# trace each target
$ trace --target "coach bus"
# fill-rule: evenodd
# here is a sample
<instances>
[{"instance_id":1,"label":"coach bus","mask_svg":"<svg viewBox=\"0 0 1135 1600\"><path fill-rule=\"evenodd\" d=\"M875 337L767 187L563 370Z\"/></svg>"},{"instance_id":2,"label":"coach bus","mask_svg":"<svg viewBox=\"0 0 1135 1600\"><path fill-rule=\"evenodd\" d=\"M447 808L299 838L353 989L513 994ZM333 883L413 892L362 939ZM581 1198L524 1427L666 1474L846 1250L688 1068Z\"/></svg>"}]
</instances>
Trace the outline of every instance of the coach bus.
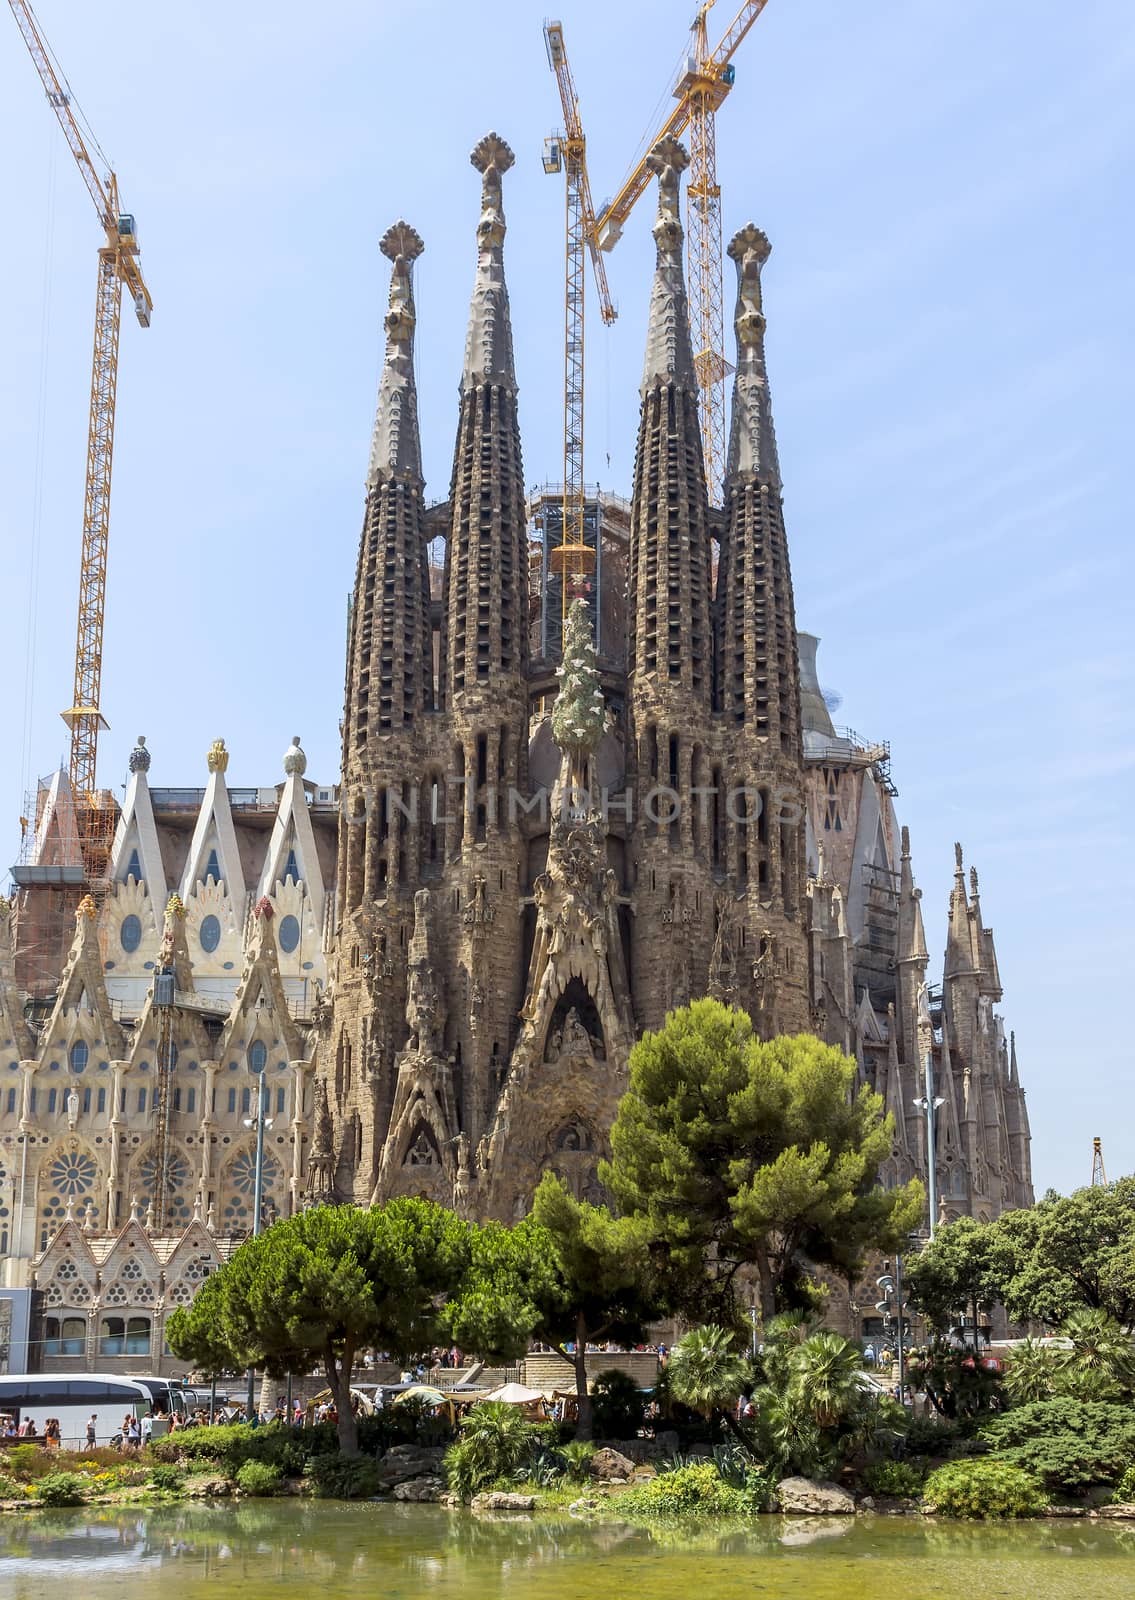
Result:
<instances>
[{"instance_id":1,"label":"coach bus","mask_svg":"<svg viewBox=\"0 0 1135 1600\"><path fill-rule=\"evenodd\" d=\"M62 1446L76 1449L85 1443L87 1422L95 1415L96 1444L105 1445L119 1434L124 1416L132 1414L139 1419L158 1410L168 1413L180 1404L180 1388L169 1380L127 1377L119 1374L88 1373L55 1375L39 1374L0 1375L0 1423L7 1434L31 1420L37 1438L42 1440L47 1421L52 1418L59 1420Z\"/></svg>"}]
</instances>

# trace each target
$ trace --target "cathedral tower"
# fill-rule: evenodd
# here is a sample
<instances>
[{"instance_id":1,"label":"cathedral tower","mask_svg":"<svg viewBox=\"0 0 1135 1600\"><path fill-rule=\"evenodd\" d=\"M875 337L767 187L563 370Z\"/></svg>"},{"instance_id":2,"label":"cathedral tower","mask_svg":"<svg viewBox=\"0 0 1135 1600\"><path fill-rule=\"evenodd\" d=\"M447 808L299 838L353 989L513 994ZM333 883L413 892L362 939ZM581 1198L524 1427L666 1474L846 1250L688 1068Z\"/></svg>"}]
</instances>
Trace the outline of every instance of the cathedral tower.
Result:
<instances>
[{"instance_id":1,"label":"cathedral tower","mask_svg":"<svg viewBox=\"0 0 1135 1600\"><path fill-rule=\"evenodd\" d=\"M384 365L381 374L366 489L366 502L348 636L337 908L336 1006L327 1050L334 1063L328 1085L328 1106L334 1130L334 1183L340 1193L368 1199L377 1169L382 1127L389 1114L394 1089L389 1062L403 1032L406 955L423 855L429 853L428 826L423 830L420 774L437 733L434 705L433 644L413 347L416 321L411 271L424 246L414 229L398 221L385 234L379 247L392 264Z\"/></svg>"},{"instance_id":2,"label":"cathedral tower","mask_svg":"<svg viewBox=\"0 0 1135 1600\"><path fill-rule=\"evenodd\" d=\"M709 819L702 792L710 788L713 770L707 745L712 700L713 656L710 589L710 517L698 416L698 389L691 346L682 257L679 184L689 156L678 140L660 140L647 160L658 181L658 207L653 229L657 255L649 308L632 504L628 609L628 771L633 787L633 849L635 912L632 965L637 1020L642 1026L659 1027L667 1011L706 991L713 897L708 848ZM658 929L662 928L665 948L659 950Z\"/></svg>"},{"instance_id":3,"label":"cathedral tower","mask_svg":"<svg viewBox=\"0 0 1135 1600\"><path fill-rule=\"evenodd\" d=\"M799 671L793 598L781 485L765 359L760 271L771 250L766 236L751 223L732 238L728 253L737 266L738 288L734 321L737 353L725 487L725 518L717 597L717 703L721 718L722 755L721 778L728 797L724 825L723 863L750 954L753 988L745 999L765 1034L797 1031L810 1026L805 929L804 783Z\"/></svg>"},{"instance_id":4,"label":"cathedral tower","mask_svg":"<svg viewBox=\"0 0 1135 1600\"><path fill-rule=\"evenodd\" d=\"M501 181L514 162L513 150L496 133L487 134L469 158L482 178L481 214L477 229L477 260L460 389L460 410L451 486L451 518L445 565L443 694L450 725L451 836L447 839L451 968L447 1043L453 1054L463 1130L479 1141L515 1034L522 981L520 889L523 852L515 796L522 791L527 776L528 662L526 513L511 322L503 259L506 228Z\"/></svg>"}]
</instances>

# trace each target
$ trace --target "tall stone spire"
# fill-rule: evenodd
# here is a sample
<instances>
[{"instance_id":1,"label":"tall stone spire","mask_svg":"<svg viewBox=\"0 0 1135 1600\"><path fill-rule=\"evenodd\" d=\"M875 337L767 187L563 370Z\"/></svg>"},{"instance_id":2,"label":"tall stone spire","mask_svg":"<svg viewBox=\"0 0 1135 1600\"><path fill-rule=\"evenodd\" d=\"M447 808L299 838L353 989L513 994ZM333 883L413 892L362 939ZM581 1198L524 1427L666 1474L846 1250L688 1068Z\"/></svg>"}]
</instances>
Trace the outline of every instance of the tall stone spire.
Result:
<instances>
[{"instance_id":1,"label":"tall stone spire","mask_svg":"<svg viewBox=\"0 0 1135 1600\"><path fill-rule=\"evenodd\" d=\"M799 666L790 565L781 499L781 485L764 354L765 317L763 313L760 274L771 248L763 232L750 223L736 234L727 250L737 267L738 291L734 321L738 351L725 491L727 519L719 578L719 706L733 723L746 726L790 758L800 760L801 734Z\"/></svg>"},{"instance_id":2,"label":"tall stone spire","mask_svg":"<svg viewBox=\"0 0 1135 1600\"><path fill-rule=\"evenodd\" d=\"M384 234L379 247L392 264L389 308L385 318L386 352L380 383L367 480L367 494L351 617L344 726L343 776L346 784L383 782L377 743L412 726L433 704L432 637L427 553L423 522L423 486L413 361L415 317L411 265L423 250L422 240L408 224L399 220Z\"/></svg>"},{"instance_id":3,"label":"tall stone spire","mask_svg":"<svg viewBox=\"0 0 1135 1600\"><path fill-rule=\"evenodd\" d=\"M484 383L502 383L515 391L516 384L508 293L504 275L503 245L507 227L503 210L502 177L516 161L510 146L495 133L488 133L471 152L470 162L482 175L482 210L477 230L478 258L468 326L462 382L462 392Z\"/></svg>"},{"instance_id":4,"label":"tall stone spire","mask_svg":"<svg viewBox=\"0 0 1135 1600\"><path fill-rule=\"evenodd\" d=\"M683 231L679 215L679 180L689 160L683 145L668 137L656 144L647 161L658 178L658 211L653 230L658 256L650 301L632 510L630 561L630 630L628 660L634 693L640 700L649 684L650 711L668 719L673 691L686 694L685 709L709 708L711 691L710 562L709 511L698 419L698 388L694 370L682 260Z\"/></svg>"},{"instance_id":5,"label":"tall stone spire","mask_svg":"<svg viewBox=\"0 0 1135 1600\"><path fill-rule=\"evenodd\" d=\"M470 160L482 176L482 206L477 230L478 256L460 389L461 406L452 482L452 530L447 553L445 610L447 624L445 696L450 707L471 690L507 690L517 702L524 694L523 677L527 658L525 494L517 413L517 394L508 298L503 269L503 244L506 228L502 204L502 176L515 163L512 150L496 133L489 133L475 147Z\"/></svg>"},{"instance_id":6,"label":"tall stone spire","mask_svg":"<svg viewBox=\"0 0 1135 1600\"><path fill-rule=\"evenodd\" d=\"M387 337L386 354L379 389L367 487L375 488L381 475L422 483L422 470L413 359L413 344L416 319L412 281L412 265L424 248L421 238L408 224L400 220L389 228L380 242L380 250L393 263L388 310L384 324Z\"/></svg>"},{"instance_id":7,"label":"tall stone spire","mask_svg":"<svg viewBox=\"0 0 1135 1600\"><path fill-rule=\"evenodd\" d=\"M728 248L729 257L737 263L738 292L734 323L737 341L737 363L734 381L727 477L732 481L743 481L752 476L780 488L780 475L765 358L764 339L766 323L762 308L761 269L772 251L766 235L751 223L735 235Z\"/></svg>"},{"instance_id":8,"label":"tall stone spire","mask_svg":"<svg viewBox=\"0 0 1135 1600\"><path fill-rule=\"evenodd\" d=\"M683 271L682 248L684 233L680 219L679 196L680 175L689 164L688 152L675 138L663 138L647 156L647 165L658 177L658 209L652 232L656 245L656 266L649 305L647 339L641 392L644 399L655 383L671 383L696 395L697 387L690 334L688 303Z\"/></svg>"}]
</instances>

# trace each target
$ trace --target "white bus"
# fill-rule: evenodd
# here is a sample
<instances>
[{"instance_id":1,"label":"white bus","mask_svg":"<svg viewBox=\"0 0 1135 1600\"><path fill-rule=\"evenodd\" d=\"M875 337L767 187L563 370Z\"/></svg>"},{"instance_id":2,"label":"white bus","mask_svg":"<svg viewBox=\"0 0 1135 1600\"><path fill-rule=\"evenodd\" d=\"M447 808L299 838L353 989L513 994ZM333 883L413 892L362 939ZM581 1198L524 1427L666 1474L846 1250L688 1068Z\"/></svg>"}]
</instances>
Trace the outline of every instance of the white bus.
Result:
<instances>
[{"instance_id":1,"label":"white bus","mask_svg":"<svg viewBox=\"0 0 1135 1600\"><path fill-rule=\"evenodd\" d=\"M119 1374L79 1373L58 1375L38 1374L0 1375L0 1428L11 1437L11 1431L30 1420L34 1423L36 1440L42 1441L46 1422L51 1418L59 1419L62 1447L76 1449L85 1445L87 1422L95 1414L96 1445L105 1446L120 1433L124 1416L133 1415L139 1419L155 1411L168 1412L179 1404L179 1389L167 1380L130 1378Z\"/></svg>"}]
</instances>

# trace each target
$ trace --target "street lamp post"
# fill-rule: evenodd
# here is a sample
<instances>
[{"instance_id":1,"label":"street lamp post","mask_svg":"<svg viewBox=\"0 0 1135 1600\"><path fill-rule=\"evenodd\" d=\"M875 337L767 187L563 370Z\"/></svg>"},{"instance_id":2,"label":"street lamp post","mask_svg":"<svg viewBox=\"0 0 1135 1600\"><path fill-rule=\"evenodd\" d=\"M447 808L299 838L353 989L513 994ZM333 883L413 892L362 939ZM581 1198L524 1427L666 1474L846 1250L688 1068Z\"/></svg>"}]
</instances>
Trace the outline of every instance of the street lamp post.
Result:
<instances>
[{"instance_id":1,"label":"street lamp post","mask_svg":"<svg viewBox=\"0 0 1135 1600\"><path fill-rule=\"evenodd\" d=\"M259 1069L253 1069L258 1077L257 1108L255 1117L244 1119L244 1126L256 1129L256 1148L254 1174L253 1217L252 1233L254 1238L261 1232L265 1131L272 1126L271 1120L267 1118L268 1096L266 1071L267 1065L266 1061ZM246 1416L250 1422L254 1416L255 1398L255 1368L249 1368Z\"/></svg>"},{"instance_id":2,"label":"street lamp post","mask_svg":"<svg viewBox=\"0 0 1135 1600\"><path fill-rule=\"evenodd\" d=\"M945 1103L943 1098L934 1094L933 1037L928 993L924 984L920 989L918 998L919 1020L925 1033L926 1045L924 1056L924 1094L913 1101L914 1106L925 1113L927 1128L927 1192L929 1216L929 1238L934 1239L937 1222L936 1122L937 1111Z\"/></svg>"},{"instance_id":3,"label":"street lamp post","mask_svg":"<svg viewBox=\"0 0 1135 1600\"><path fill-rule=\"evenodd\" d=\"M906 1374L904 1331L905 1303L903 1289L902 1254L896 1254L894 1276L886 1272L876 1280L878 1286L883 1292L883 1299L876 1304L876 1309L888 1317L893 1313L896 1319L897 1331L897 1356L899 1372L899 1399L905 1404Z\"/></svg>"}]
</instances>

